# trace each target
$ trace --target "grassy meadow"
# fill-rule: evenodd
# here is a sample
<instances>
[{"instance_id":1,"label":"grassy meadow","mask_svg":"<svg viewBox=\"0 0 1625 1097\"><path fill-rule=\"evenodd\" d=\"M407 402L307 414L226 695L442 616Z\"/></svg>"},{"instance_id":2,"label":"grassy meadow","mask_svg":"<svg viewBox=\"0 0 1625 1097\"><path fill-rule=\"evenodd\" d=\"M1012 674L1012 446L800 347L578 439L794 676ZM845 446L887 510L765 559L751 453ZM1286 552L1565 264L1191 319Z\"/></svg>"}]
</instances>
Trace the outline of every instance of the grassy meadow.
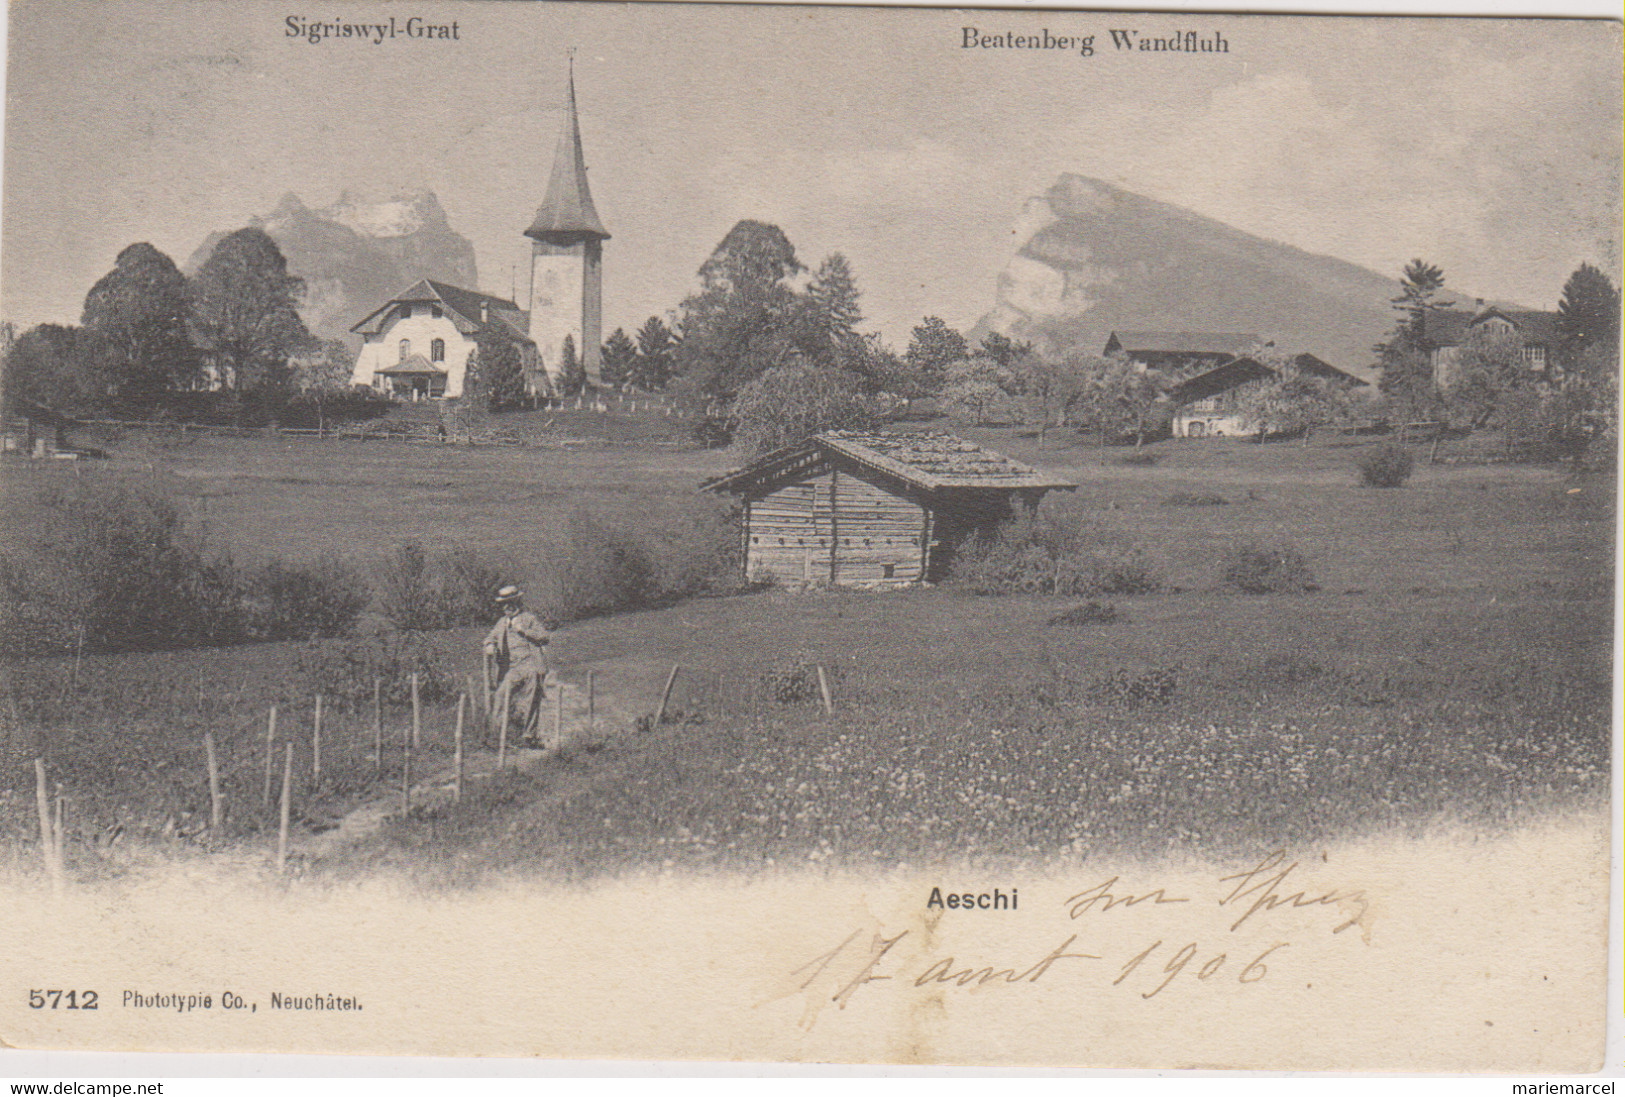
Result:
<instances>
[{"instance_id":1,"label":"grassy meadow","mask_svg":"<svg viewBox=\"0 0 1625 1097\"><path fill-rule=\"evenodd\" d=\"M1116 619L1079 625L1055 622L1080 598L972 595L950 587L886 593L762 591L576 621L558 633L555 653L569 699L563 750L522 756L513 772L480 780L455 808L433 790L366 840L325 846L307 870L341 876L392 867L444 884L512 871L577 876L624 869L1075 858L1115 851L1204 855L1453 821L1499 827L1542 809L1598 802L1608 791L1616 484L1612 475L1487 461L1458 442L1393 491L1357 487L1352 461L1373 440L1327 435L1305 446L1220 439L1165 441L1146 447L1147 464L1054 432L1046 442L994 428L960 433L1077 480L1080 490L1051 504L1098 542L1142 549L1164 579L1160 593L1107 597ZM124 477L171 491L214 544L240 557L338 555L366 568L406 540L482 548L528 583L549 535L574 509L654 527L683 516L699 480L737 462L728 452L617 442L514 449L275 439L124 440L112 460L80 467L0 464L10 529L23 528L34 493L52 477ZM10 660L2 819L18 859L32 831L32 757L44 754L69 798L80 871L118 871L122 848L264 850L272 814L262 806L264 712L277 703L285 725L307 736L319 654L351 640L88 657ZM370 706L334 705L327 718L323 783L302 788L296 811L305 830L320 831L399 783L398 755L373 758ZM1301 553L1318 590L1249 596L1223 583L1226 560L1245 544ZM227 833L210 835L199 739L207 729L222 746L229 803ZM478 672L478 628L429 633L421 642L459 676ZM424 773L448 761L451 700L426 705ZM644 729L672 664L682 665L665 724ZM833 685L834 713L824 714L808 673L821 665ZM386 708L389 743L397 742L406 712L398 696ZM597 722L588 727L580 691L593 672ZM1142 680L1164 684L1148 697L1118 687Z\"/></svg>"}]
</instances>

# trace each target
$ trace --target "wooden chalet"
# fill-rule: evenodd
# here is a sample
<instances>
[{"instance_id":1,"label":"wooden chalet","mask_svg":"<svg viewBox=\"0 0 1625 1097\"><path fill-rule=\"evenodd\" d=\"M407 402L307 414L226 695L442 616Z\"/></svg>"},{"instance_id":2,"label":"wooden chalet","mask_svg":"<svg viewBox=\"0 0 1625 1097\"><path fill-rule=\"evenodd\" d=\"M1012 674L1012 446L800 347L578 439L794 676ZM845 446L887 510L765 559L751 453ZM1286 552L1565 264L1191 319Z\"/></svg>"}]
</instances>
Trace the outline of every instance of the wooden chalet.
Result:
<instances>
[{"instance_id":1,"label":"wooden chalet","mask_svg":"<svg viewBox=\"0 0 1625 1097\"><path fill-rule=\"evenodd\" d=\"M742 535L745 575L795 584L867 587L898 586L944 578L956 547L973 534L990 531L1021 508L1035 508L1047 490L1075 490L1077 485L941 432L897 433L830 431L763 455L751 464L702 483L701 489L738 496L743 502Z\"/></svg>"}]
</instances>

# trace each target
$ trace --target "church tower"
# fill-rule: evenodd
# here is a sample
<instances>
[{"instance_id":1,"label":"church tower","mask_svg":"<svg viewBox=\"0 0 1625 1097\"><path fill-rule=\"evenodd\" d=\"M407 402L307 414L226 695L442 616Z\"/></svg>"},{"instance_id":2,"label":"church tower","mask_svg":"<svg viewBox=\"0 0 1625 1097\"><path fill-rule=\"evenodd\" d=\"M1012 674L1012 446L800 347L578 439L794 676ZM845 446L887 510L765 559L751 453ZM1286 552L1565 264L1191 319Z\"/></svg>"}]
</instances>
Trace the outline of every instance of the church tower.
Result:
<instances>
[{"instance_id":1,"label":"church tower","mask_svg":"<svg viewBox=\"0 0 1625 1097\"><path fill-rule=\"evenodd\" d=\"M592 202L584 161L575 98L572 59L565 97L563 123L545 199L525 235L533 239L529 334L536 347L550 384L557 390L566 336L572 339L589 384L601 385L600 352L602 337L602 241L609 239Z\"/></svg>"}]
</instances>

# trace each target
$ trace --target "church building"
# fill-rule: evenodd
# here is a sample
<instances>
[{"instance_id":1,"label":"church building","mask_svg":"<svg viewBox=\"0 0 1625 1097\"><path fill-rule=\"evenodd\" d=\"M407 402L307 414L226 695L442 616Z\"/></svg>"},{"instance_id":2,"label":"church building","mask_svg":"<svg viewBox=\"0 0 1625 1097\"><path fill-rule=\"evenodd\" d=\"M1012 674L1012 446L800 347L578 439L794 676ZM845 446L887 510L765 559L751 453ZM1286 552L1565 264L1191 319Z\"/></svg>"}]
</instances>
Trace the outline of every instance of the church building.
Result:
<instances>
[{"instance_id":1,"label":"church building","mask_svg":"<svg viewBox=\"0 0 1625 1097\"><path fill-rule=\"evenodd\" d=\"M529 393L542 397L560 395L568 343L591 386L601 385L600 354L602 335L602 242L610 238L594 206L588 185L571 68L566 87L563 124L545 197L525 235L531 239L532 261L528 311L512 300L424 279L382 304L350 329L362 338L351 383L410 400L462 397L467 364L481 333L510 340L519 350Z\"/></svg>"}]
</instances>

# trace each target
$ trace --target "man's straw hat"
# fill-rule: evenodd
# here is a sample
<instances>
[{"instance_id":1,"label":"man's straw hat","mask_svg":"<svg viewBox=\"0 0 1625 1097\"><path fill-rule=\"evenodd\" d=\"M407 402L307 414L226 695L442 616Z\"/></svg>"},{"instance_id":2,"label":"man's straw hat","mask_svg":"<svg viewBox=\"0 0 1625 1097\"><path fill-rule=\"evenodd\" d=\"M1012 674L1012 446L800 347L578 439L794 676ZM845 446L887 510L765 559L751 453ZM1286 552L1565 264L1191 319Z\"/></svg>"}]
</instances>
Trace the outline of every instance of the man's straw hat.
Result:
<instances>
[{"instance_id":1,"label":"man's straw hat","mask_svg":"<svg viewBox=\"0 0 1625 1097\"><path fill-rule=\"evenodd\" d=\"M511 585L507 585L499 589L496 596L495 601L499 604L520 600L523 596L523 592L515 586Z\"/></svg>"}]
</instances>

